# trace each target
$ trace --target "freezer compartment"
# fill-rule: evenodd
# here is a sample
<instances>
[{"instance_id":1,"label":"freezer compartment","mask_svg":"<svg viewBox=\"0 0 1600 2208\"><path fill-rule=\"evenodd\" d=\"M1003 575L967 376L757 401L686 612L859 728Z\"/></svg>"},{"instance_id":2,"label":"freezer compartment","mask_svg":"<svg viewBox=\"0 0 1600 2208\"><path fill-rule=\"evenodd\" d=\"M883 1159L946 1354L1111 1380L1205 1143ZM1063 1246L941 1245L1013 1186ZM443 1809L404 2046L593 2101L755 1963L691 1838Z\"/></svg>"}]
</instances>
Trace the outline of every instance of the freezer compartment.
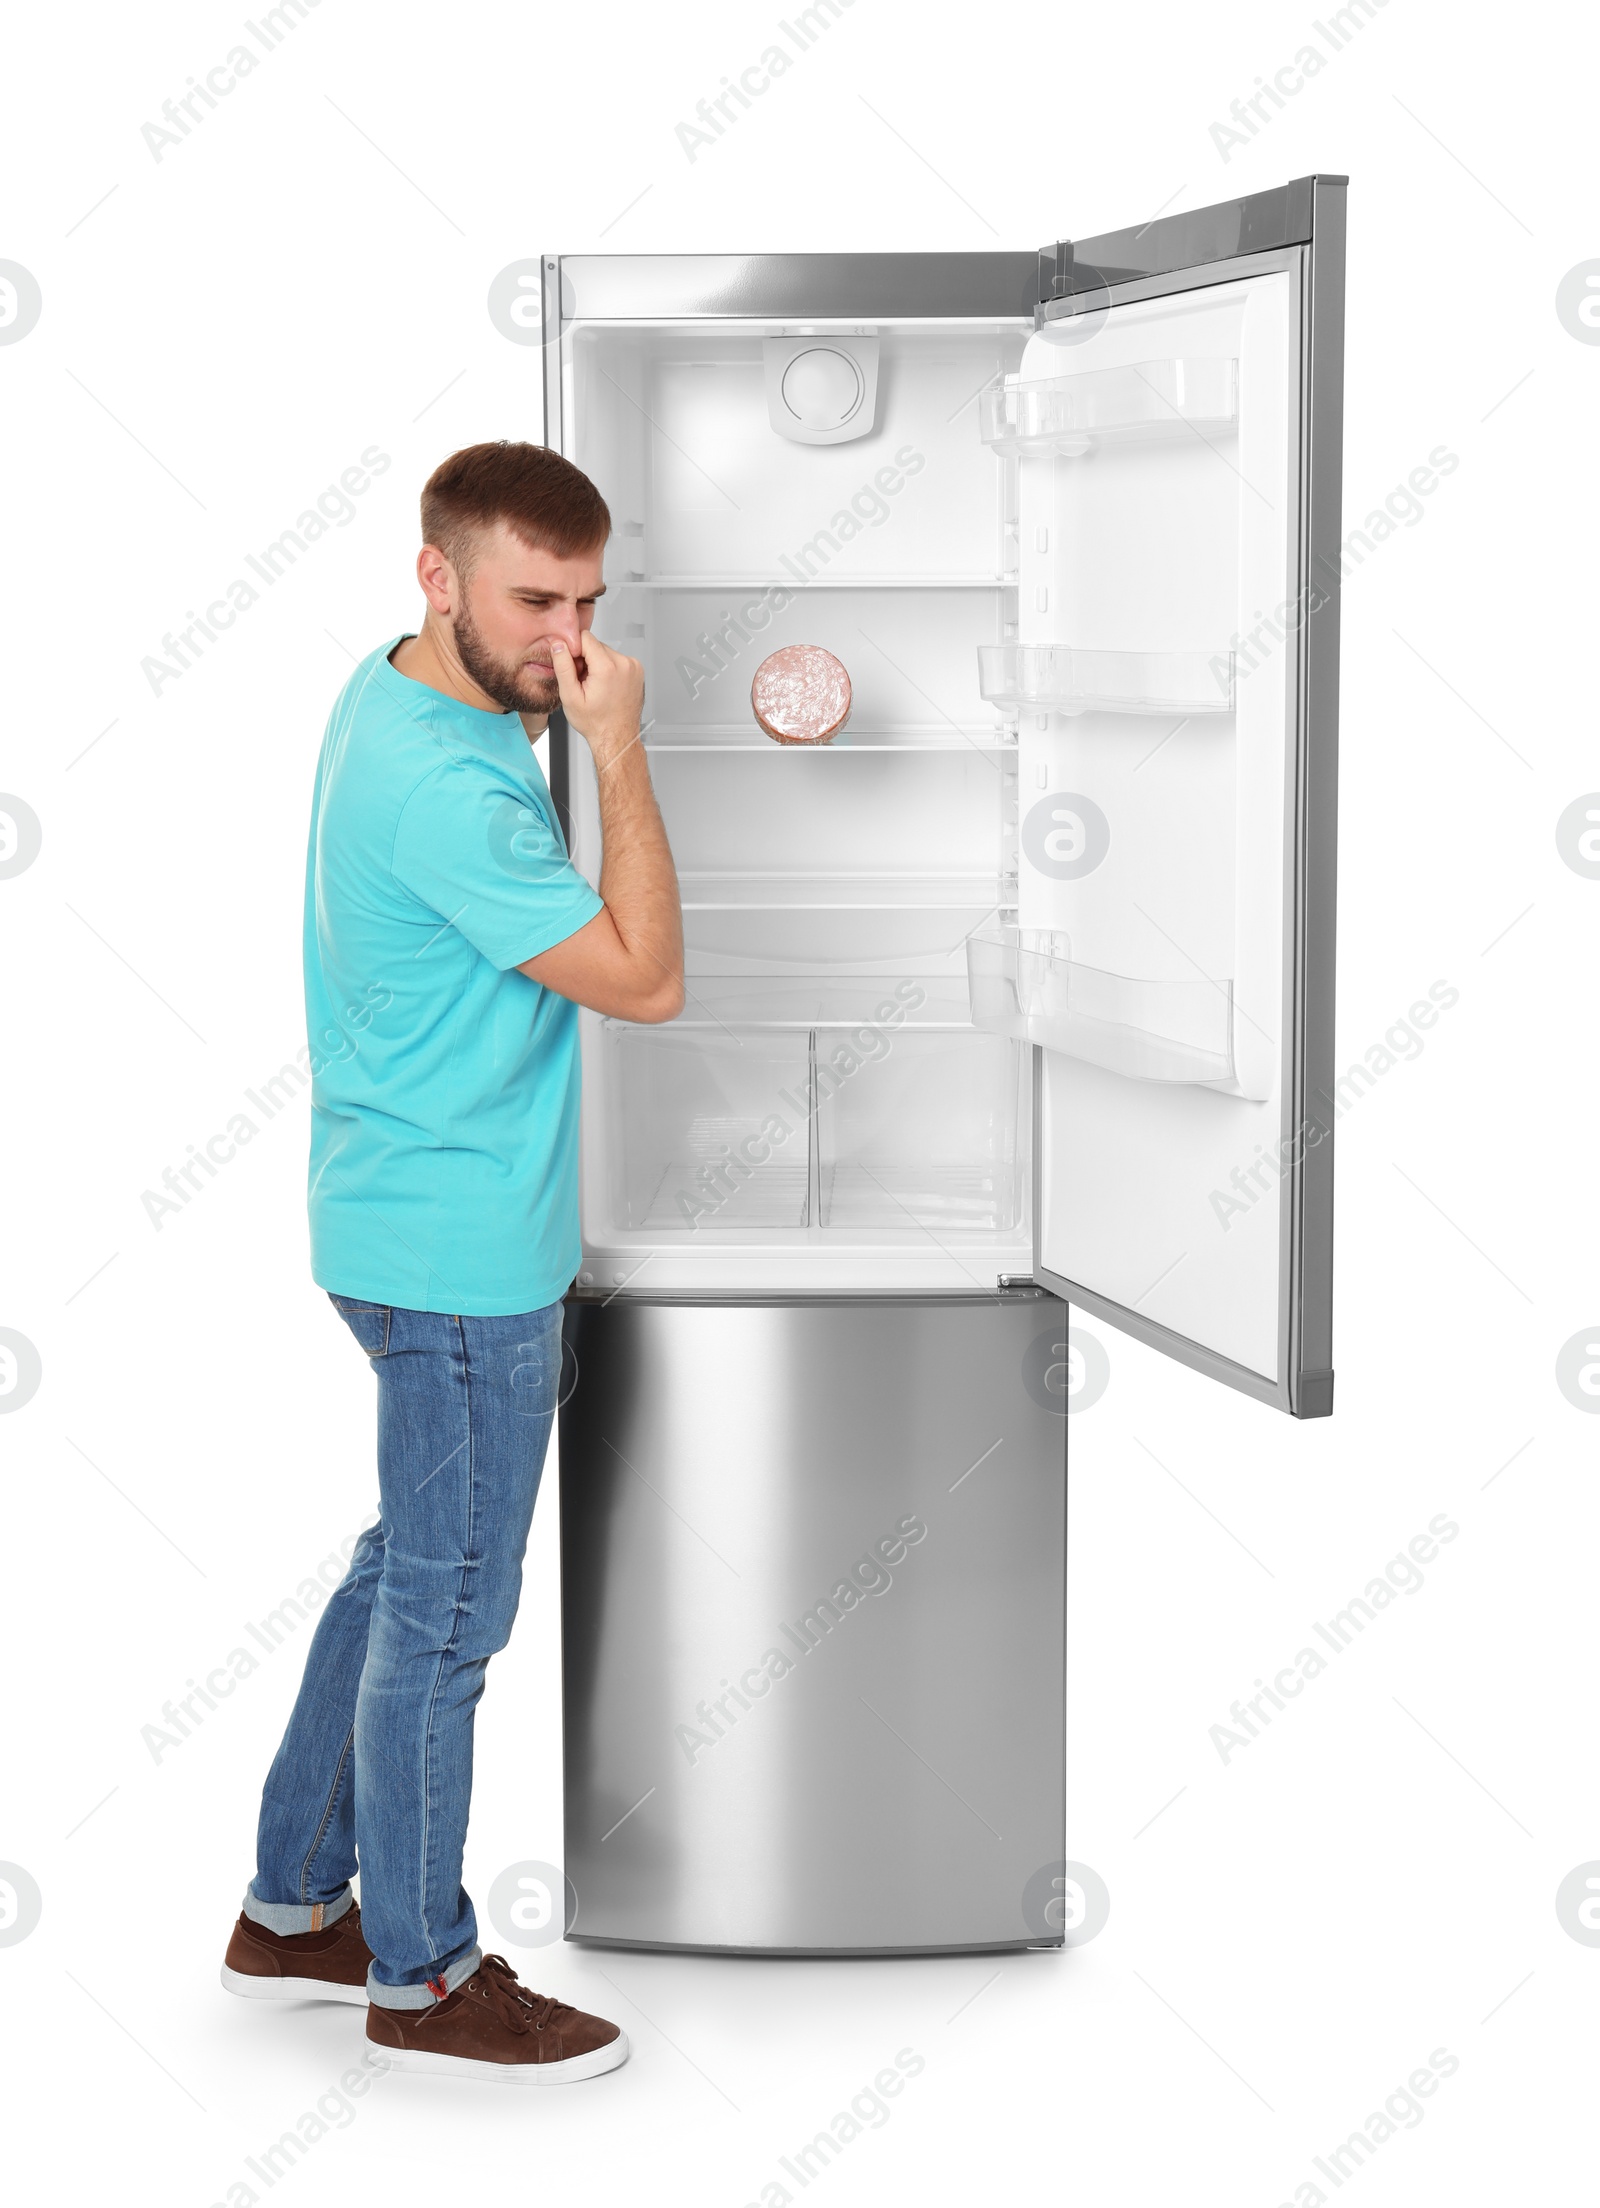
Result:
<instances>
[{"instance_id":1,"label":"freezer compartment","mask_svg":"<svg viewBox=\"0 0 1600 2208\"><path fill-rule=\"evenodd\" d=\"M1068 714L1095 711L1136 714L1226 715L1234 709L1235 656L1228 648L1213 653L1080 650L1059 645L998 644L978 647L979 690L990 703L1008 708L1037 707Z\"/></svg>"},{"instance_id":2,"label":"freezer compartment","mask_svg":"<svg viewBox=\"0 0 1600 2208\"><path fill-rule=\"evenodd\" d=\"M1226 979L1144 979L1107 972L1071 960L1066 937L1057 931L1000 927L976 931L967 944L971 1017L975 1026L996 1035L1029 1042L1136 1080L1175 1083L1231 1083L1234 1078L1232 983Z\"/></svg>"},{"instance_id":3,"label":"freezer compartment","mask_svg":"<svg viewBox=\"0 0 1600 2208\"><path fill-rule=\"evenodd\" d=\"M1076 457L1098 446L1226 434L1236 426L1238 407L1237 361L1233 358L1169 358L1149 360L1111 369L1025 381L1010 377L980 395L981 437L998 453Z\"/></svg>"},{"instance_id":4,"label":"freezer compartment","mask_svg":"<svg viewBox=\"0 0 1600 2208\"><path fill-rule=\"evenodd\" d=\"M774 1953L884 1953L1061 1944L1058 1877L1064 1842L1065 1306L1049 1296L971 1292L964 1295L851 1299L573 1298L565 1316L574 1387L561 1412L560 1487L568 1937L580 1942Z\"/></svg>"}]
</instances>

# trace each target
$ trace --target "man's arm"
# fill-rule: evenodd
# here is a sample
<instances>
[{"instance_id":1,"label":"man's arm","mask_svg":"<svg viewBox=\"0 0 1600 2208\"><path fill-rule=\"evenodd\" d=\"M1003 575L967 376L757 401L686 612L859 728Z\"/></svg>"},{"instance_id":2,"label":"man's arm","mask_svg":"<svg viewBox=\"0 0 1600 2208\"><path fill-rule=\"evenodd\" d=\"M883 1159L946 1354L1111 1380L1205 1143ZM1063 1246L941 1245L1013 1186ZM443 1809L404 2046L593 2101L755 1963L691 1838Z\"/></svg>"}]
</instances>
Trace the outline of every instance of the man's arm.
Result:
<instances>
[{"instance_id":1,"label":"man's arm","mask_svg":"<svg viewBox=\"0 0 1600 2208\"><path fill-rule=\"evenodd\" d=\"M556 993L603 1014L634 1021L659 1022L674 1019L684 1004L682 926L677 879L639 734L644 672L639 664L589 636L584 639L586 675L580 682L569 652L557 642L551 648L562 705L569 722L591 747L598 783L603 851L599 890L605 909L568 939L522 964L520 970Z\"/></svg>"}]
</instances>

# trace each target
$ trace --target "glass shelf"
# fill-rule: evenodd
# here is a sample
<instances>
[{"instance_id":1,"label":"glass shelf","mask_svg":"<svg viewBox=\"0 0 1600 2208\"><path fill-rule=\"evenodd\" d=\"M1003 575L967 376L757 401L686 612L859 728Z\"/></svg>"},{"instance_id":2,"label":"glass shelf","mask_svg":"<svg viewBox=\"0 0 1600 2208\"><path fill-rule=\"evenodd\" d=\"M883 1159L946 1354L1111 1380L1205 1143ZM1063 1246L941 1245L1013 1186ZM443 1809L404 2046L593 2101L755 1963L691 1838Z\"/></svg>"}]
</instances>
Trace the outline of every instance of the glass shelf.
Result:
<instances>
[{"instance_id":1,"label":"glass shelf","mask_svg":"<svg viewBox=\"0 0 1600 2208\"><path fill-rule=\"evenodd\" d=\"M903 975L742 975L691 973L687 976L685 1009L670 1025L674 1030L703 1029L759 1033L862 1030L937 1032L971 1032L968 989L959 974L908 978ZM642 1024L605 1019L605 1027Z\"/></svg>"},{"instance_id":2,"label":"glass shelf","mask_svg":"<svg viewBox=\"0 0 1600 2208\"><path fill-rule=\"evenodd\" d=\"M1062 934L994 925L977 930L966 941L972 1024L1135 1079L1175 1083L1231 1083L1234 1078L1231 980L1157 981L1117 975L1072 961Z\"/></svg>"},{"instance_id":3,"label":"glass shelf","mask_svg":"<svg viewBox=\"0 0 1600 2208\"><path fill-rule=\"evenodd\" d=\"M1233 711L1235 681L1232 651L1212 654L1086 651L1064 646L1005 644L977 647L980 693L988 702L1004 708L1037 707L1068 714L1095 711L1136 714L1221 715Z\"/></svg>"},{"instance_id":4,"label":"glass shelf","mask_svg":"<svg viewBox=\"0 0 1600 2208\"><path fill-rule=\"evenodd\" d=\"M1237 420L1237 362L1234 358L1202 359L1169 358L1084 374L1031 381L1009 379L980 393L981 437L997 452L1078 457L1099 445L1148 442L1229 427Z\"/></svg>"},{"instance_id":5,"label":"glass shelf","mask_svg":"<svg viewBox=\"0 0 1600 2208\"><path fill-rule=\"evenodd\" d=\"M780 743L755 731L748 722L702 727L652 725L643 735L647 752L663 754L745 752L790 756L861 753L884 754L975 751L1016 751L1016 727L937 727L865 729L848 726L825 744Z\"/></svg>"},{"instance_id":6,"label":"glass shelf","mask_svg":"<svg viewBox=\"0 0 1600 2208\"><path fill-rule=\"evenodd\" d=\"M1016 883L991 874L948 873L934 876L884 874L806 873L729 874L709 872L685 872L678 875L683 912L799 910L843 910L969 908L991 911L1015 899Z\"/></svg>"},{"instance_id":7,"label":"glass shelf","mask_svg":"<svg viewBox=\"0 0 1600 2208\"><path fill-rule=\"evenodd\" d=\"M615 587L671 591L726 590L758 591L779 587L792 592L934 589L994 589L1018 587L1017 573L986 572L854 573L832 568L809 576L795 572L773 573L747 573L717 572L649 575L621 574L614 578Z\"/></svg>"}]
</instances>

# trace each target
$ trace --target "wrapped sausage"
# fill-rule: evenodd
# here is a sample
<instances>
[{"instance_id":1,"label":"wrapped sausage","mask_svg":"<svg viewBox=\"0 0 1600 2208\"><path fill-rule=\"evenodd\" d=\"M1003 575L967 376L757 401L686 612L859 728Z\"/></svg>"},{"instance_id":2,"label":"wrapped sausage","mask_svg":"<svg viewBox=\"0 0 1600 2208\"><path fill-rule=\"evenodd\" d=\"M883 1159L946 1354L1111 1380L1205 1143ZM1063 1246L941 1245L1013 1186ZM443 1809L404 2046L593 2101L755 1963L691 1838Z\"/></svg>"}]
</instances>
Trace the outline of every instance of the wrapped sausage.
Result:
<instances>
[{"instance_id":1,"label":"wrapped sausage","mask_svg":"<svg viewBox=\"0 0 1600 2208\"><path fill-rule=\"evenodd\" d=\"M830 741L845 724L852 704L851 681L842 663L825 649L812 645L791 645L772 653L756 670L751 691L752 708L759 724L774 741L789 744L818 744Z\"/></svg>"}]
</instances>

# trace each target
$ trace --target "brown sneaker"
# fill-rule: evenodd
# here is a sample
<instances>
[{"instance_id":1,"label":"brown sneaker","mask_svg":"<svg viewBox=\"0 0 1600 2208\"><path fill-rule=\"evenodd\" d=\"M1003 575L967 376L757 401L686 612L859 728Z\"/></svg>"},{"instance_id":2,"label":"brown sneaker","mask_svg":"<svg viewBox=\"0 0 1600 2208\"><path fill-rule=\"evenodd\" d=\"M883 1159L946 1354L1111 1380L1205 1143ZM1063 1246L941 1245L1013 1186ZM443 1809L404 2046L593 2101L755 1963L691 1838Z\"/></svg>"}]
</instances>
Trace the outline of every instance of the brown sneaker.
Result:
<instances>
[{"instance_id":1,"label":"brown sneaker","mask_svg":"<svg viewBox=\"0 0 1600 2208\"><path fill-rule=\"evenodd\" d=\"M475 1974L445 1998L422 2010L369 2006L366 2038L386 2052L394 2068L519 2080L531 2085L550 2085L593 2077L619 2065L628 2057L628 2041L617 2025L525 1989L503 1957L487 1955Z\"/></svg>"},{"instance_id":2,"label":"brown sneaker","mask_svg":"<svg viewBox=\"0 0 1600 2208\"><path fill-rule=\"evenodd\" d=\"M269 2000L326 2000L365 2004L367 1973L372 1956L360 1929L359 1904L353 1903L331 1926L301 1934L279 1935L241 1914L229 1942L221 1972L222 1986L242 1997Z\"/></svg>"}]
</instances>

